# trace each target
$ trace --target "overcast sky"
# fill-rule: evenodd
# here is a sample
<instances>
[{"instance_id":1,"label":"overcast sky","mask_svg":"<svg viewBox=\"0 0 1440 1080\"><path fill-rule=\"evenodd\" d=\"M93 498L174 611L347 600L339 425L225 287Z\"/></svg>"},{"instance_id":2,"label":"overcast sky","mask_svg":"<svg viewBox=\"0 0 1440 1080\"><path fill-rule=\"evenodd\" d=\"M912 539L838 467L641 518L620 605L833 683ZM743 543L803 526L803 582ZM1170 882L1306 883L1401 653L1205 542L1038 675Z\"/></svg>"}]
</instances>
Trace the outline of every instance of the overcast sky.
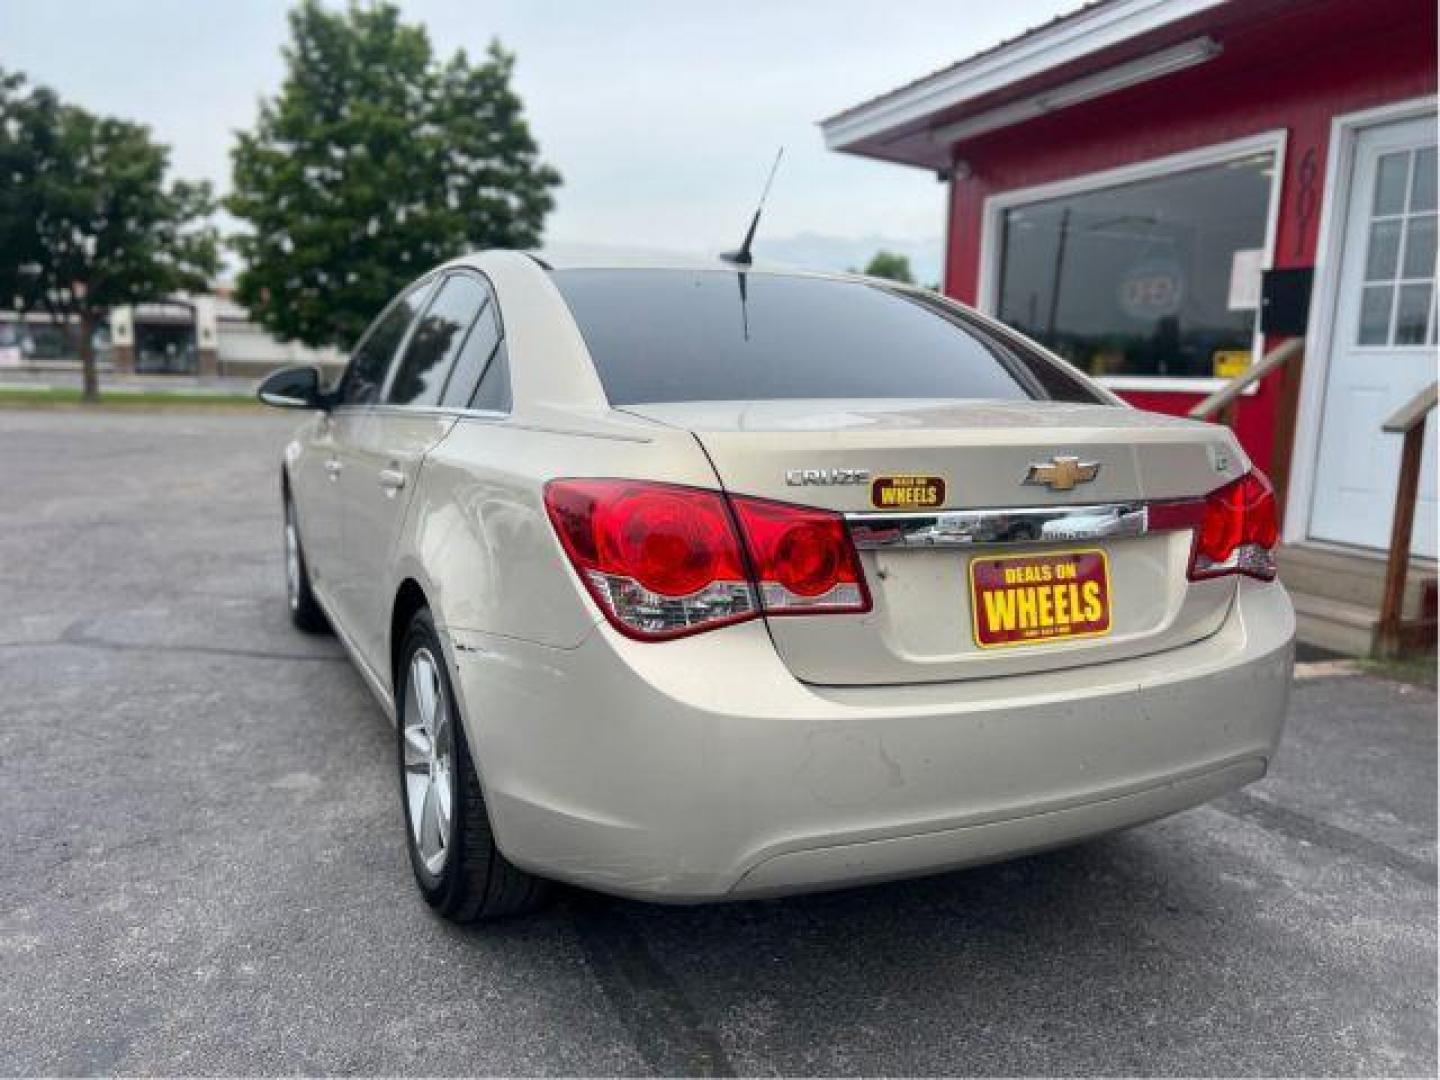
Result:
<instances>
[{"instance_id":1,"label":"overcast sky","mask_svg":"<svg viewBox=\"0 0 1440 1080\"><path fill-rule=\"evenodd\" d=\"M680 0L415 0L401 4L408 20L425 24L437 53L463 48L477 56L493 35L518 56L516 82L544 157L565 175L546 234L550 242L715 252L738 242L777 145L787 149L756 249L772 258L833 265L861 262L881 243L910 253L923 277L937 280L944 216L943 187L927 172L826 152L816 121L993 44L1078 5L1071 0L723 0L689 4ZM0 67L18 70L88 108L143 121L172 148L175 173L228 187L231 133L254 122L258 100L277 91L283 72L279 50L287 32L284 0L0 0Z\"/></svg>"}]
</instances>

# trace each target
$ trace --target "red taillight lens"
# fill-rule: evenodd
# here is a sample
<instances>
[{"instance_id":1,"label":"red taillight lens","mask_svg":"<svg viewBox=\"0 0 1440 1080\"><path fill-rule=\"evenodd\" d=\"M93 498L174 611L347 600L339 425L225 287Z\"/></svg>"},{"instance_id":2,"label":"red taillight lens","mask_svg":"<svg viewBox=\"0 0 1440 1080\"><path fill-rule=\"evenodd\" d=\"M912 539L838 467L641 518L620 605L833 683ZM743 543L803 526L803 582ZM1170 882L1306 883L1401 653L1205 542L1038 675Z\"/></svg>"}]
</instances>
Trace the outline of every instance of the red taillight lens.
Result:
<instances>
[{"instance_id":1,"label":"red taillight lens","mask_svg":"<svg viewBox=\"0 0 1440 1080\"><path fill-rule=\"evenodd\" d=\"M832 512L747 497L732 497L731 502L738 518L766 613L776 614L802 614L828 612L862 612L870 610L870 601L857 555L842 516Z\"/></svg>"},{"instance_id":2,"label":"red taillight lens","mask_svg":"<svg viewBox=\"0 0 1440 1080\"><path fill-rule=\"evenodd\" d=\"M619 480L571 480L550 482L545 491L546 508L569 558L606 616L621 632L644 639L672 638L756 616L759 608L745 570L738 538L722 496L716 492L669 485Z\"/></svg>"},{"instance_id":3,"label":"red taillight lens","mask_svg":"<svg viewBox=\"0 0 1440 1080\"><path fill-rule=\"evenodd\" d=\"M869 611L870 602L857 556L841 515L759 499L732 498L729 507L719 492L642 481L583 479L552 481L544 490L547 511L568 557L609 621L626 635L647 640L673 638L752 618L761 613L785 614ZM750 562L742 553L741 532Z\"/></svg>"},{"instance_id":4,"label":"red taillight lens","mask_svg":"<svg viewBox=\"0 0 1440 1080\"><path fill-rule=\"evenodd\" d=\"M619 492L612 501L599 503L596 532L601 566L628 568L639 583L655 592L670 596L688 596L719 578L744 579L730 523L718 498L705 492L640 489Z\"/></svg>"},{"instance_id":5,"label":"red taillight lens","mask_svg":"<svg viewBox=\"0 0 1440 1080\"><path fill-rule=\"evenodd\" d=\"M1266 580L1276 576L1274 549L1278 541L1278 516L1273 490L1267 478L1257 469L1210 493L1205 500L1203 516L1197 529L1189 576L1194 580L1230 574L1243 574Z\"/></svg>"}]
</instances>

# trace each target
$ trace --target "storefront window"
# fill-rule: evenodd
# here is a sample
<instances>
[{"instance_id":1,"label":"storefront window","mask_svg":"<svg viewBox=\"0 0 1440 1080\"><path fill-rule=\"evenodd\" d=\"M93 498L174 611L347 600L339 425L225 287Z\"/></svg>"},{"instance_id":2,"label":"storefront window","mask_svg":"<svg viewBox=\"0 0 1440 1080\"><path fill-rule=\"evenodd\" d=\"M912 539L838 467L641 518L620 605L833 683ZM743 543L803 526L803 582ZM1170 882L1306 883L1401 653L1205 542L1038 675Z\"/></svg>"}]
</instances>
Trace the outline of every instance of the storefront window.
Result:
<instances>
[{"instance_id":1,"label":"storefront window","mask_svg":"<svg viewBox=\"0 0 1440 1080\"><path fill-rule=\"evenodd\" d=\"M30 359L41 360L73 359L78 357L80 336L78 327L61 325L48 322L26 324L22 346Z\"/></svg>"},{"instance_id":2,"label":"storefront window","mask_svg":"<svg viewBox=\"0 0 1440 1080\"><path fill-rule=\"evenodd\" d=\"M1094 376L1226 377L1249 361L1255 326L1259 271L1265 240L1275 155L1265 152L1214 165L1013 207L1003 213L998 314L1005 322L1038 340Z\"/></svg>"}]
</instances>

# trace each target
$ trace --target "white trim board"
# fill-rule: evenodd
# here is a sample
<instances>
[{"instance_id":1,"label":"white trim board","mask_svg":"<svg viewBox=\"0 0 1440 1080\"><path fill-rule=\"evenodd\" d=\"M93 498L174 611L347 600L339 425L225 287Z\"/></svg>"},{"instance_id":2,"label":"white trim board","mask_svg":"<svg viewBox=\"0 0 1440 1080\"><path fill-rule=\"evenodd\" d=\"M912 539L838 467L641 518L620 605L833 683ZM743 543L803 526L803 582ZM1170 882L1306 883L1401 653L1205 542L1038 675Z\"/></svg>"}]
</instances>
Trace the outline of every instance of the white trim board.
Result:
<instances>
[{"instance_id":1,"label":"white trim board","mask_svg":"<svg viewBox=\"0 0 1440 1080\"><path fill-rule=\"evenodd\" d=\"M1326 155L1326 167L1315 250L1314 275L1287 496L1284 511L1283 542L1291 544L1308 541L1320 431L1332 341L1356 141L1362 128L1420 117L1436 112L1437 96L1429 95L1332 117Z\"/></svg>"},{"instance_id":2,"label":"white trim board","mask_svg":"<svg viewBox=\"0 0 1440 1080\"><path fill-rule=\"evenodd\" d=\"M1243 138L1194 148L1182 152L1042 184L995 193L983 201L978 264L976 308L997 319L999 259L999 242L1004 212L1013 207L1069 195L1078 194L1230 161L1269 150L1274 153L1275 161L1266 216L1263 267L1268 270L1273 263L1286 162L1287 131L1276 129ZM1211 392L1225 384L1225 379L1113 376L1099 380L1109 387L1133 390ZM1261 355L1263 343L1258 316L1251 348L1254 359Z\"/></svg>"},{"instance_id":3,"label":"white trim board","mask_svg":"<svg viewBox=\"0 0 1440 1080\"><path fill-rule=\"evenodd\" d=\"M1202 35L1080 77L1033 95L972 114L931 130L928 134L931 142L947 153L958 144L978 135L1008 127L1181 71L1213 59L1222 51L1220 44L1208 35Z\"/></svg>"},{"instance_id":4,"label":"white trim board","mask_svg":"<svg viewBox=\"0 0 1440 1080\"><path fill-rule=\"evenodd\" d=\"M1090 376L1109 389L1119 391L1152 392L1168 392L1198 394L1210 394L1226 385L1230 380L1218 377L1148 376L1135 376L1116 375L1112 376ZM1258 385L1252 384L1242 391L1242 396L1252 396L1258 392Z\"/></svg>"},{"instance_id":5,"label":"white trim board","mask_svg":"<svg viewBox=\"0 0 1440 1080\"><path fill-rule=\"evenodd\" d=\"M844 150L903 126L925 121L933 115L1087 57L1137 37L1164 28L1221 5L1226 0L1114 0L1028 33L1005 45L979 55L820 122L827 149Z\"/></svg>"}]
</instances>

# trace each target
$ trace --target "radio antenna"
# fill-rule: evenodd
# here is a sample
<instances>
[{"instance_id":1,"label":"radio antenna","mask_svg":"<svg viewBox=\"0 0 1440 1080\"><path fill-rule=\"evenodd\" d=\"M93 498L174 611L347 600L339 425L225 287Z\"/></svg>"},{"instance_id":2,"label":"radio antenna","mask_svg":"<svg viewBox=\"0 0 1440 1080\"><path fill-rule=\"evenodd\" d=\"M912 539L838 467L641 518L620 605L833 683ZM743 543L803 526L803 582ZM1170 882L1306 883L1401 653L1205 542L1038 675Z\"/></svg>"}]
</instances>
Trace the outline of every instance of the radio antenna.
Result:
<instances>
[{"instance_id":1,"label":"radio antenna","mask_svg":"<svg viewBox=\"0 0 1440 1080\"><path fill-rule=\"evenodd\" d=\"M783 145L778 150L765 184L758 204L740 248L735 251L722 254L720 259L742 266L749 266L753 261L751 248L764 206L783 154Z\"/></svg>"}]
</instances>

